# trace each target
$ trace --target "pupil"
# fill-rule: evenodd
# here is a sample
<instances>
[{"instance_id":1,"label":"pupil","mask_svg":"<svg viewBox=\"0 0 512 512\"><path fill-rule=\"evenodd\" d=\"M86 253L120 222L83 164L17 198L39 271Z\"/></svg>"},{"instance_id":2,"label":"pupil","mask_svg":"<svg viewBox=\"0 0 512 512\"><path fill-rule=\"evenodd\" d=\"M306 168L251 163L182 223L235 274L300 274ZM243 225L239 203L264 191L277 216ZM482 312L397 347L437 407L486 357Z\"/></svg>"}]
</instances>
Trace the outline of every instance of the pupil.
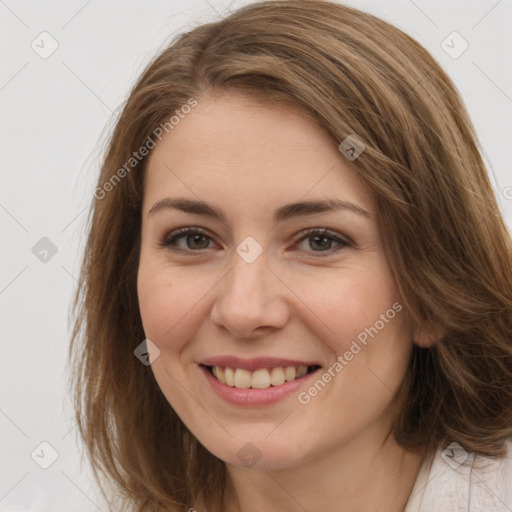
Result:
<instances>
[{"instance_id":1,"label":"pupil","mask_svg":"<svg viewBox=\"0 0 512 512\"><path fill-rule=\"evenodd\" d=\"M331 241L328 237L323 237L317 236L312 238L312 243L310 243L310 247L314 248L312 244L319 244L316 246L322 249L328 249ZM188 236L188 241L192 240L192 245L199 244L199 248L205 248L208 244L205 235L196 234ZM206 246L205 247L204 242L206 242ZM201 239L203 242L201 245Z\"/></svg>"},{"instance_id":2,"label":"pupil","mask_svg":"<svg viewBox=\"0 0 512 512\"><path fill-rule=\"evenodd\" d=\"M201 239L206 240L206 238L204 235L198 234L194 234L196 235L189 235L188 240L188 241L192 240L192 247L197 241L201 246L200 241ZM201 248L206 248L204 247L198 247ZM206 245L207 247L207 242Z\"/></svg>"},{"instance_id":3,"label":"pupil","mask_svg":"<svg viewBox=\"0 0 512 512\"><path fill-rule=\"evenodd\" d=\"M312 238L313 243L317 243L318 239L326 243L322 244L320 244L319 247L324 249L328 249L330 247L328 247L331 241L330 238L317 236ZM314 247L312 246L311 246L312 248Z\"/></svg>"}]
</instances>

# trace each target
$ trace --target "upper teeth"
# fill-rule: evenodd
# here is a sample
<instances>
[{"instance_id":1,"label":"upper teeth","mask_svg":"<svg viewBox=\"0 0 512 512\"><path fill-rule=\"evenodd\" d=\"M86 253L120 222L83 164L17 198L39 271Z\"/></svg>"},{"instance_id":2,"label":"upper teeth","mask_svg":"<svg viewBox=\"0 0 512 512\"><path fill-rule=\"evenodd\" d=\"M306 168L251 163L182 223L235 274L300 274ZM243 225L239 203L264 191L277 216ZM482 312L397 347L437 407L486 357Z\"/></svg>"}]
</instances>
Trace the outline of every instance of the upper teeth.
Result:
<instances>
[{"instance_id":1,"label":"upper teeth","mask_svg":"<svg viewBox=\"0 0 512 512\"><path fill-rule=\"evenodd\" d=\"M265 389L271 386L277 386L282 384L286 381L290 381L303 376L307 373L308 366L304 365L296 367L275 367L270 369L264 368L253 371L237 368L233 368L217 366L212 366L212 373L221 383L238 388L252 388Z\"/></svg>"}]
</instances>

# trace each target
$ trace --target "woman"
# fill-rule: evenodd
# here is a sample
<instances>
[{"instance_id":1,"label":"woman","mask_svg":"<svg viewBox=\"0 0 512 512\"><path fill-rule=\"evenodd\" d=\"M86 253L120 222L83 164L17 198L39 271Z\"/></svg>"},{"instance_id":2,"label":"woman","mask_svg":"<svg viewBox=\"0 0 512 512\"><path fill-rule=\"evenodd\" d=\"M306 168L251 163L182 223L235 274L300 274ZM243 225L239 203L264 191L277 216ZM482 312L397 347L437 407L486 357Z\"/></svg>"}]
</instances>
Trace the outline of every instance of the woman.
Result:
<instances>
[{"instance_id":1,"label":"woman","mask_svg":"<svg viewBox=\"0 0 512 512\"><path fill-rule=\"evenodd\" d=\"M455 87L429 54L405 33L368 14L331 2L288 0L250 4L221 21L200 26L179 37L150 64L133 89L114 130L95 193L89 235L76 302L76 323L71 350L77 418L96 475L108 496L120 491L124 505L134 511L220 511L227 512L323 510L416 512L510 510L512 470L512 246L482 162L474 129Z\"/></svg>"}]
</instances>

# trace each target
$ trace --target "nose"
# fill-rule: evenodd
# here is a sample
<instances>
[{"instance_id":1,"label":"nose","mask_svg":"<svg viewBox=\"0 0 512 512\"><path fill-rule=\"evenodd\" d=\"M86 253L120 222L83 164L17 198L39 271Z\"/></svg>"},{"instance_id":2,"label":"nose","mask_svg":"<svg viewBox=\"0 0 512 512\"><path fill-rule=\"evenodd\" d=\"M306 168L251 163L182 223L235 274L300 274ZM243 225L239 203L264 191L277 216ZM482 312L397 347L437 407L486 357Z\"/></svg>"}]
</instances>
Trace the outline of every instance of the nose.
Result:
<instances>
[{"instance_id":1,"label":"nose","mask_svg":"<svg viewBox=\"0 0 512 512\"><path fill-rule=\"evenodd\" d=\"M289 309L283 296L287 289L268 267L264 252L254 261L249 263L235 253L232 268L217 287L217 294L210 314L213 324L220 328L228 330L234 337L242 339L253 339L268 334L274 330L281 328L286 324L289 318Z\"/></svg>"}]
</instances>

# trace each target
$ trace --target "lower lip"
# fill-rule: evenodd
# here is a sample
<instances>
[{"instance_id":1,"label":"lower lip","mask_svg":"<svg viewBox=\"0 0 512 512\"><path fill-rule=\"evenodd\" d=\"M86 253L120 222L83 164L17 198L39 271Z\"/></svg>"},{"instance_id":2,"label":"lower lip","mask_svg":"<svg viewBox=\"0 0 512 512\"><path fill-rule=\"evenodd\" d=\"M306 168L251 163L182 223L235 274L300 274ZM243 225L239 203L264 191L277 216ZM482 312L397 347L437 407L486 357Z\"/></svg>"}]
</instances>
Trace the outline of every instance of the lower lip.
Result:
<instances>
[{"instance_id":1,"label":"lower lip","mask_svg":"<svg viewBox=\"0 0 512 512\"><path fill-rule=\"evenodd\" d=\"M261 405L265 405L275 403L297 392L309 378L315 375L320 368L318 368L312 372L292 381L284 383L278 386L271 386L265 389L241 388L232 387L221 383L212 375L207 367L199 366L213 390L226 401L238 405L246 405L250 406Z\"/></svg>"}]
</instances>

